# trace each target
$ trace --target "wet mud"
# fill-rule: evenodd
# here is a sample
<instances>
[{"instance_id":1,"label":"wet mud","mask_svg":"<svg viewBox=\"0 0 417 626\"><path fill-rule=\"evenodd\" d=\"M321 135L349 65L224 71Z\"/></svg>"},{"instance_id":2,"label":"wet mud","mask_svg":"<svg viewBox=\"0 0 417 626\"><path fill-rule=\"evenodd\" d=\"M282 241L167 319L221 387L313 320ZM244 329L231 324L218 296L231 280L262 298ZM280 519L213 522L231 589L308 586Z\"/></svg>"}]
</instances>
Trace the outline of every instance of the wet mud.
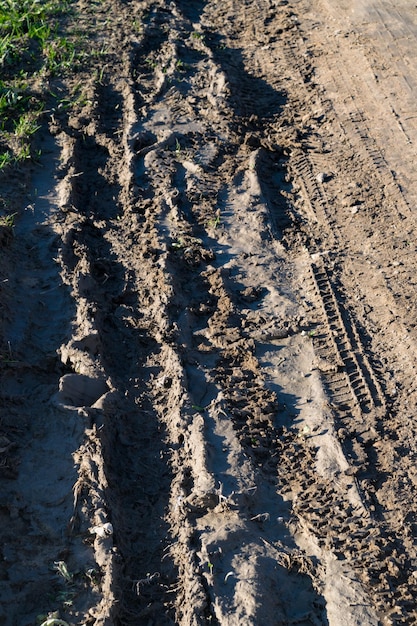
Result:
<instances>
[{"instance_id":1,"label":"wet mud","mask_svg":"<svg viewBox=\"0 0 417 626\"><path fill-rule=\"evenodd\" d=\"M0 451L1 514L0 625L27 626L37 623L100 626L293 625L337 626L415 624L417 613L415 363L416 334L414 177L415 87L410 65L416 45L410 2L357 2L253 0L149 2L108 0L93 6L80 0L78 6L93 46L107 40L102 69L81 74L86 96L72 107L46 112L43 121L40 161L2 183L4 195L19 208L15 226L0 228ZM79 75L59 86L70 92Z\"/></svg>"}]
</instances>

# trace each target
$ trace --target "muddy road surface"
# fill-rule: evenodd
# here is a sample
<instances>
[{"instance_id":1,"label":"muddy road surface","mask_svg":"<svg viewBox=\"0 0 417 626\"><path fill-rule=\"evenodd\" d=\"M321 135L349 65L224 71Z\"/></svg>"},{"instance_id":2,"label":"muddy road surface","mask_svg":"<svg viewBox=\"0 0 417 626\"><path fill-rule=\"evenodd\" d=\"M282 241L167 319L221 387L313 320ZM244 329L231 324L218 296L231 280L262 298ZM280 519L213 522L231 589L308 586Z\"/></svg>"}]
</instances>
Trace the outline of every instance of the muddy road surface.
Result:
<instances>
[{"instance_id":1,"label":"muddy road surface","mask_svg":"<svg viewBox=\"0 0 417 626\"><path fill-rule=\"evenodd\" d=\"M228 625L376 626L417 623L417 444L415 356L417 351L416 260L416 98L417 8L409 0L224 0L127 1L79 2L78 23L96 52L89 67L50 86L66 95L83 93L72 105L44 111L40 163L1 175L1 197L18 211L14 226L1 228L0 551L0 625L176 626Z\"/></svg>"}]
</instances>

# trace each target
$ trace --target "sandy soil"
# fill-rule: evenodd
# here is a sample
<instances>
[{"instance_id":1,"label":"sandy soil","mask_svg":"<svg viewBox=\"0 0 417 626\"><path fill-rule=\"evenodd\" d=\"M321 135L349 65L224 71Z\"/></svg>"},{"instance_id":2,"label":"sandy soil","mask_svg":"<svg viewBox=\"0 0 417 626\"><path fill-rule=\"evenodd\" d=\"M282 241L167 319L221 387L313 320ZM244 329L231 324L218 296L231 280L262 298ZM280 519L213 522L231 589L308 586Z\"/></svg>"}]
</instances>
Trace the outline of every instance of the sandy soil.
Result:
<instances>
[{"instance_id":1,"label":"sandy soil","mask_svg":"<svg viewBox=\"0 0 417 626\"><path fill-rule=\"evenodd\" d=\"M416 99L417 10L410 0L174 0L104 0L98 4L79 0L80 26L103 51L102 72L88 71L53 86L66 94L80 80L87 96L72 108L47 111L41 136L42 163L1 178L2 197L19 210L15 228L0 230L1 368L0 411L0 551L0 625L31 626L38 623L99 626L293 625L368 626L417 623L416 470L417 447L415 362L417 310L415 295Z\"/></svg>"}]
</instances>

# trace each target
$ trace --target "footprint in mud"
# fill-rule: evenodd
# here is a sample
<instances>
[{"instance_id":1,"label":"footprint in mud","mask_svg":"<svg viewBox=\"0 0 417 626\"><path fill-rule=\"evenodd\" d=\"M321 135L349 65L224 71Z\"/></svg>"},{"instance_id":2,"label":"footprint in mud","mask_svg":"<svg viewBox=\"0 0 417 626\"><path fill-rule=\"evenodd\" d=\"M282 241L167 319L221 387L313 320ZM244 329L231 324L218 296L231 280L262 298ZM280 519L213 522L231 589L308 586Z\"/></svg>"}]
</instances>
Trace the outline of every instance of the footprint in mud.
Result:
<instances>
[{"instance_id":1,"label":"footprint in mud","mask_svg":"<svg viewBox=\"0 0 417 626\"><path fill-rule=\"evenodd\" d=\"M67 374L60 378L59 385L59 391L55 397L57 402L65 406L72 406L76 407L91 406L103 395L109 391L109 387L103 378L97 378L81 374Z\"/></svg>"}]
</instances>

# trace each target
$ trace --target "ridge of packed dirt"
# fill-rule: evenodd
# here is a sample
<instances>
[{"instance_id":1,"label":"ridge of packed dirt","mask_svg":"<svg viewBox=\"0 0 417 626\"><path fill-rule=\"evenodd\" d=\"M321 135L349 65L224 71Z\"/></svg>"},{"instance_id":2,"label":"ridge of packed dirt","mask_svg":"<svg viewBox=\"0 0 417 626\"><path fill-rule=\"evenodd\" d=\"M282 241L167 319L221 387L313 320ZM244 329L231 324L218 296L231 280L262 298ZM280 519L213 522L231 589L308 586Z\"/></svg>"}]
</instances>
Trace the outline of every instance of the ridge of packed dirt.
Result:
<instances>
[{"instance_id":1,"label":"ridge of packed dirt","mask_svg":"<svg viewBox=\"0 0 417 626\"><path fill-rule=\"evenodd\" d=\"M414 624L416 620L415 465L415 318L414 291L413 81L407 62L415 48L409 4L375 0L366 7L360 2L253 0L149 2L106 0L97 5L80 1L73 6L96 54L78 75L52 79L50 87L70 94L82 82L83 96L70 106L46 111L40 139L40 164L0 173L3 198L18 208L14 226L0 227L1 345L0 433L1 529L0 624L176 625L299 624L305 625Z\"/></svg>"}]
</instances>

